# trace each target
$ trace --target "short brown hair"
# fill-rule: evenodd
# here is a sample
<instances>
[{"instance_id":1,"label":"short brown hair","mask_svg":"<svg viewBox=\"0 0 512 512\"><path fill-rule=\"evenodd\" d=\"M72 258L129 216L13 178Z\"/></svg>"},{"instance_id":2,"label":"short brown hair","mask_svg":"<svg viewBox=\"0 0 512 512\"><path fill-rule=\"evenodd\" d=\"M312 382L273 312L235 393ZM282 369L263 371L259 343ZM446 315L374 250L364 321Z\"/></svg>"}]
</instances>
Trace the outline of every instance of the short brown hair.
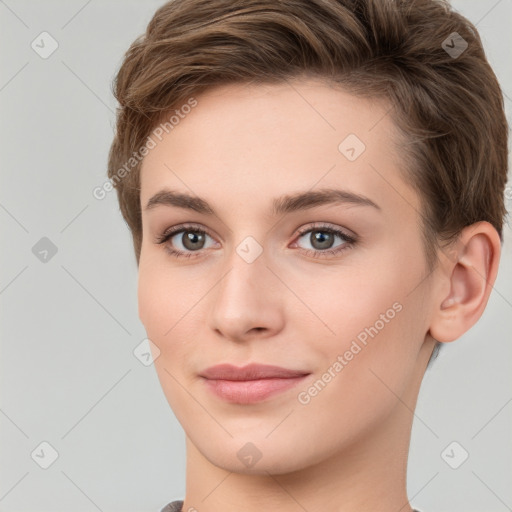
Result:
<instances>
[{"instance_id":1,"label":"short brown hair","mask_svg":"<svg viewBox=\"0 0 512 512\"><path fill-rule=\"evenodd\" d=\"M119 103L115 136L109 153L108 176L117 190L121 212L131 231L138 265L142 240L142 226L140 200L140 160L126 173L126 164L141 147L165 114L185 103L191 97L216 86L237 82L278 83L291 78L314 76L326 79L357 95L388 99L394 121L407 140L403 147L405 177L418 191L422 201L423 232L428 262L432 262L440 241L452 241L464 227L481 220L489 221L502 237L502 225L505 215L504 194L507 178L507 147L508 129L500 86L485 56L480 37L474 25L441 0L172 0L157 10L143 35L137 38L128 49L113 84L114 94ZM455 47L455 41L462 42L463 53L456 55L448 50Z\"/></svg>"}]
</instances>

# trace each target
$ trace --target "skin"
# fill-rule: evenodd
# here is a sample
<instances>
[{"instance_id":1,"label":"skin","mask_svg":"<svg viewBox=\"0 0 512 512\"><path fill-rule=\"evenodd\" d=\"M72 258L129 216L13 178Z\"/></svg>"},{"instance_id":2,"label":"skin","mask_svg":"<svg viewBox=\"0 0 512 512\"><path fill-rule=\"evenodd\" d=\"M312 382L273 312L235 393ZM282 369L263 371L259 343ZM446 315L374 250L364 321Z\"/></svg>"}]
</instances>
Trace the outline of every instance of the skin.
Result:
<instances>
[{"instance_id":1,"label":"skin","mask_svg":"<svg viewBox=\"0 0 512 512\"><path fill-rule=\"evenodd\" d=\"M485 221L464 229L458 244L442 254L434 271L428 271L421 234L419 195L401 177L398 138L386 104L354 97L319 80L303 80L274 85L224 85L197 96L198 105L144 157L141 173L143 235L138 284L139 316L158 352L154 363L163 391L186 435L187 460L184 511L220 512L275 510L294 512L305 510L411 512L406 492L406 464L414 409L424 372L436 340L451 342L471 327L483 312L496 275L500 251L499 234ZM212 394L198 374L210 366L227 362L241 367L253 361L311 372L302 384L256 404L230 404ZM278 216L271 214L272 199L288 194L333 187L368 197L380 208L350 203L322 205ZM365 328L375 325L395 303L402 307L306 405L298 400L298 394L312 387ZM150 198L164 188L203 197L217 213L211 216L166 204L144 209ZM358 237L352 246L334 235L330 248L345 247L338 254L311 256L326 251L307 234L298 236L299 228L322 229L312 223L327 224ZM202 249L194 251L183 245L183 231L162 245L155 239L170 227L192 222L208 232ZM337 148L348 134L356 134L367 148L355 161L349 161ZM263 253L250 264L235 249L250 235L260 244ZM262 456L250 468L239 459L238 451L250 441ZM193 254L191 258L172 257L165 246Z\"/></svg>"}]
</instances>

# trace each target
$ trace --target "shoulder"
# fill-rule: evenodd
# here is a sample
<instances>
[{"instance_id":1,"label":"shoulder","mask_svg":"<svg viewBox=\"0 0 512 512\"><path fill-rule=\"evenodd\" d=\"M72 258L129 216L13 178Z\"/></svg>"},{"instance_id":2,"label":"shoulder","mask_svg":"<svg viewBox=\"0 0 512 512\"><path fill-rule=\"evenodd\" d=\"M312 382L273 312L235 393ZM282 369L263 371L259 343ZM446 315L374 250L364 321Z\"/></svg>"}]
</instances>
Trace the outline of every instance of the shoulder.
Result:
<instances>
[{"instance_id":1,"label":"shoulder","mask_svg":"<svg viewBox=\"0 0 512 512\"><path fill-rule=\"evenodd\" d=\"M182 499L177 501L173 501L168 504L163 508L162 508L160 512L181 512L182 510L183 503Z\"/></svg>"}]
</instances>

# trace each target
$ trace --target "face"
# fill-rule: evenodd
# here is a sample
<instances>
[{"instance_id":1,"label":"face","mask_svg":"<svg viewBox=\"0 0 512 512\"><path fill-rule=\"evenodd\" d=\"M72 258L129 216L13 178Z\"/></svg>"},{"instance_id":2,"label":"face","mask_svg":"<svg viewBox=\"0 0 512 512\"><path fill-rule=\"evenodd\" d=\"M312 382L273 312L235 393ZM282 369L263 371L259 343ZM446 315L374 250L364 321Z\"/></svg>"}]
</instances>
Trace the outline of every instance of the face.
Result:
<instances>
[{"instance_id":1,"label":"face","mask_svg":"<svg viewBox=\"0 0 512 512\"><path fill-rule=\"evenodd\" d=\"M419 196L401 177L398 139L386 105L353 96L311 79L279 85L232 85L219 87L196 97L197 104L145 157L141 172L141 199L143 235L138 284L139 315L154 346L155 367L166 398L189 439L207 460L230 471L281 473L301 469L360 445L399 413L399 399L424 370L426 361L420 357L428 329L429 283L421 233ZM293 378L271 378L235 383L226 378L218 380L204 378L207 368L225 363L240 367L253 363L278 366L303 375ZM262 456L252 468L244 461L243 454ZM201 201L184 200L185 194Z\"/></svg>"}]
</instances>

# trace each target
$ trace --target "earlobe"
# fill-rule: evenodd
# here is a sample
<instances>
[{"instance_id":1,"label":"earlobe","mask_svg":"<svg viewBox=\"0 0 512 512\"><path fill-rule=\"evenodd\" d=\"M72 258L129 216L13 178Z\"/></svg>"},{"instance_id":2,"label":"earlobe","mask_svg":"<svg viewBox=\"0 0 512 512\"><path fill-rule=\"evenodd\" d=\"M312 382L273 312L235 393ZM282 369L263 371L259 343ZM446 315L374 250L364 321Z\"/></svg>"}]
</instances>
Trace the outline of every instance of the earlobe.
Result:
<instances>
[{"instance_id":1,"label":"earlobe","mask_svg":"<svg viewBox=\"0 0 512 512\"><path fill-rule=\"evenodd\" d=\"M445 277L448 281L447 286L443 287L444 293L440 293L436 300L434 314L429 331L432 337L441 342L448 342L456 340L472 327L482 315L487 303L497 275L501 249L501 243L499 235L494 227L490 223L483 221L467 227L462 231L457 244L457 249L451 248L445 261L442 263Z\"/></svg>"}]
</instances>

